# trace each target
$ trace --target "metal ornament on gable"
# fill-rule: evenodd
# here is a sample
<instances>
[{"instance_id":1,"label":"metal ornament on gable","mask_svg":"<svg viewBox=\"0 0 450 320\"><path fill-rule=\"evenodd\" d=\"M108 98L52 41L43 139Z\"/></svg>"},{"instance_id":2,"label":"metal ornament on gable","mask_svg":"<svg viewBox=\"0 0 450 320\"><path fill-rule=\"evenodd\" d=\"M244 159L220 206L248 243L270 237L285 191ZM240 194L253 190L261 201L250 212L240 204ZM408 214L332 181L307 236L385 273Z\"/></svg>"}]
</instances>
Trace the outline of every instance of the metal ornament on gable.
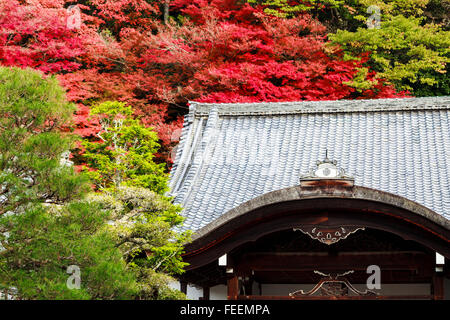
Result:
<instances>
[{"instance_id":1,"label":"metal ornament on gable","mask_svg":"<svg viewBox=\"0 0 450 320\"><path fill-rule=\"evenodd\" d=\"M341 187L350 188L354 186L354 177L348 176L343 168L337 166L337 161L328 159L328 150L326 150L325 160L316 162L316 168L312 169L305 175L300 175L300 186L307 189L314 188L318 188L328 192L334 188ZM312 238L328 245L334 244L359 230L364 230L364 228L359 226L337 226L315 225L303 226L292 229L295 231L300 231L306 234Z\"/></svg>"}]
</instances>

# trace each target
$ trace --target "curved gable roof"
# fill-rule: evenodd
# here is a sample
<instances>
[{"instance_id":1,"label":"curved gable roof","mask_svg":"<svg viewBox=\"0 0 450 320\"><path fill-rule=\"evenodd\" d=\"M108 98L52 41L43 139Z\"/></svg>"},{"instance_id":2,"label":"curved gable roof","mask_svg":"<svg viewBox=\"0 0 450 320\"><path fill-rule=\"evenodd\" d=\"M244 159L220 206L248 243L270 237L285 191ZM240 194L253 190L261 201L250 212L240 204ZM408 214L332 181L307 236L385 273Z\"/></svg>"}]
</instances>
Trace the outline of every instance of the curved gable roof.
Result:
<instances>
[{"instance_id":1,"label":"curved gable roof","mask_svg":"<svg viewBox=\"0 0 450 320\"><path fill-rule=\"evenodd\" d=\"M356 179L354 184L395 194L416 202L450 220L450 97L423 98L268 103L212 104L191 102L190 113L186 115L179 146L170 179L171 193L177 203L184 207L183 214L186 218L184 228L196 231L243 203L269 192L297 185L299 181L299 176L315 166L316 161L324 158L326 148L330 159L337 159L339 166Z\"/></svg>"}]
</instances>

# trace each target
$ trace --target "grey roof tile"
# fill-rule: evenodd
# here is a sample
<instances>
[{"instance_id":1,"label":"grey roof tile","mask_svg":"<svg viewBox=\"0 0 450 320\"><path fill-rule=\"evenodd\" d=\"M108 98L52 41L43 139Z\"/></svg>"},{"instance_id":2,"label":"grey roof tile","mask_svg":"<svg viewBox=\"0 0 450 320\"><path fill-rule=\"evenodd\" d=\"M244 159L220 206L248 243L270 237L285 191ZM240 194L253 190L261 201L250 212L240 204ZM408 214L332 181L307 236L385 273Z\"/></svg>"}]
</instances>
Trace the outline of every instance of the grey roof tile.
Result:
<instances>
[{"instance_id":1,"label":"grey roof tile","mask_svg":"<svg viewBox=\"0 0 450 320\"><path fill-rule=\"evenodd\" d=\"M245 104L213 104L191 103L191 111L186 117L175 162L171 174L172 193L176 202L184 206L183 214L186 218L184 228L195 231L242 203L265 193L298 184L299 176L306 172L324 157L325 149L350 175L355 176L355 184L393 193L417 202L450 219L450 97L395 99Z\"/></svg>"}]
</instances>

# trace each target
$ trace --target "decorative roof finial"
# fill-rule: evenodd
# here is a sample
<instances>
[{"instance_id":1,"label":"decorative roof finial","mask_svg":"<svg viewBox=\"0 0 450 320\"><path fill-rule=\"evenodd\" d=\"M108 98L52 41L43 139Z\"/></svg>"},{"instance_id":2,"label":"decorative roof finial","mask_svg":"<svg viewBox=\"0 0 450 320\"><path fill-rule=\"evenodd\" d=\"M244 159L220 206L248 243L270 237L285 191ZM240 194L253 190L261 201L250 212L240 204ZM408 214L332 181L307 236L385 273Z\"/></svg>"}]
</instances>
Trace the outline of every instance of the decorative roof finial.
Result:
<instances>
[{"instance_id":1,"label":"decorative roof finial","mask_svg":"<svg viewBox=\"0 0 450 320\"><path fill-rule=\"evenodd\" d=\"M344 169L337 166L337 161L328 159L328 150L326 149L325 159L322 161L317 161L316 164L317 168L311 169L307 174L300 177L300 181L307 181L324 179L331 180L349 180L353 181L354 179L346 174Z\"/></svg>"}]
</instances>

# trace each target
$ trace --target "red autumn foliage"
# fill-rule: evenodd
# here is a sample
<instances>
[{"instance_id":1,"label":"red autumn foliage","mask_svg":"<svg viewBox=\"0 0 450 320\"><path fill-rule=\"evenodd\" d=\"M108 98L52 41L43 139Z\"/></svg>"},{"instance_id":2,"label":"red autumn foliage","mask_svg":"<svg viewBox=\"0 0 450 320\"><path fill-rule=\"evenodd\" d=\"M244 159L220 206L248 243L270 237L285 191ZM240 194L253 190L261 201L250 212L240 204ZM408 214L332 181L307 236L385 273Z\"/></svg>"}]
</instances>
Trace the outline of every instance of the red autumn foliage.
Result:
<instances>
[{"instance_id":1,"label":"red autumn foliage","mask_svg":"<svg viewBox=\"0 0 450 320\"><path fill-rule=\"evenodd\" d=\"M30 5L21 5L19 1L13 0L5 0L0 3L0 63L7 66L19 66L35 68L46 73L70 72L80 68L80 63L76 61L76 57L84 53L82 37L73 33L65 24L65 11L56 8L43 7L38 4Z\"/></svg>"},{"instance_id":2,"label":"red autumn foliage","mask_svg":"<svg viewBox=\"0 0 450 320\"><path fill-rule=\"evenodd\" d=\"M34 0L32 5L25 5L17 0L3 0L1 4L0 23L0 64L35 68L47 73L57 74L62 85L66 88L69 99L80 106L74 120L79 134L92 139L99 128L98 124L90 122L89 109L90 104L108 100L124 101L133 107L136 115L147 125L156 128L162 143L161 158L170 162L170 148L175 144L181 124L181 115L187 111L188 101L221 102L242 102L379 98L403 96L379 79L370 90L358 90L344 83L352 80L366 60L367 55L356 61L344 61L340 51L327 45L325 27L306 14L290 19L275 18L264 14L261 7L235 0L172 0L170 10L172 17L182 16L178 22L165 25L161 22L161 5L166 1L114 0L85 0L76 2L81 12L81 27L69 28L67 22L70 16L66 9L73 1ZM375 80L376 74L371 72L365 80Z\"/></svg>"},{"instance_id":3,"label":"red autumn foliage","mask_svg":"<svg viewBox=\"0 0 450 320\"><path fill-rule=\"evenodd\" d=\"M325 27L306 14L290 20L266 16L258 7L254 8L246 4L238 5L236 1L228 0L198 1L174 0L173 6L193 19L180 28L165 28L153 37L153 42L144 55L145 66L152 74L162 65L166 67L165 73L173 76L171 83L167 83L165 93L174 103L182 104L185 99L209 102L244 102L310 100L324 100L391 97L398 96L393 88L380 81L370 90L359 91L343 83L353 79L357 72L357 68L361 67L368 58L363 56L359 61L343 61L341 52L334 48L326 47ZM368 81L374 75L370 73Z\"/></svg>"}]
</instances>

